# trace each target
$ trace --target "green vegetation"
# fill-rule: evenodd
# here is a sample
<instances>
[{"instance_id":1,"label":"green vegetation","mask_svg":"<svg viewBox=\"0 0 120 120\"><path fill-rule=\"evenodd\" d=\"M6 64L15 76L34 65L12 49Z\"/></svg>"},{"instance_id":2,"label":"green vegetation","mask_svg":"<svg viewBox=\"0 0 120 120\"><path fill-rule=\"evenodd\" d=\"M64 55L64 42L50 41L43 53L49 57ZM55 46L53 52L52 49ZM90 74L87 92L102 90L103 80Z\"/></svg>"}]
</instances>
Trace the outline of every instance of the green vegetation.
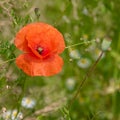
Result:
<instances>
[{"instance_id":1,"label":"green vegetation","mask_svg":"<svg viewBox=\"0 0 120 120\"><path fill-rule=\"evenodd\" d=\"M119 75L120 67L120 22L119 18L120 12L120 0L63 0L1 0L0 3L0 120L14 120L18 119L29 120L120 120L120 73ZM61 73L58 74L51 77L32 77L28 76L16 66L15 62L15 58L19 55L19 51L14 45L14 39L17 32L25 25L32 22L44 22L52 25L58 29L63 35L65 39L66 47L65 51L61 55L64 60L64 66ZM30 102L31 106L27 106ZM101 57L101 52L103 53ZM23 101L23 104L20 103Z\"/></svg>"}]
</instances>

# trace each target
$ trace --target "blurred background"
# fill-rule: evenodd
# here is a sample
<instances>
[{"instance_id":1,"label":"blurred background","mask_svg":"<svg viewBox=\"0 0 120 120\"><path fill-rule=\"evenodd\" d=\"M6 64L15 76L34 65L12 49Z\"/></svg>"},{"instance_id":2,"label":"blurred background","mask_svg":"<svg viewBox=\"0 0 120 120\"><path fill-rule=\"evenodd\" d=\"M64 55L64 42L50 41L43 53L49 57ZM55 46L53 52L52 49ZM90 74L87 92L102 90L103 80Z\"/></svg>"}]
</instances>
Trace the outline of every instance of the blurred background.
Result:
<instances>
[{"instance_id":1,"label":"blurred background","mask_svg":"<svg viewBox=\"0 0 120 120\"><path fill-rule=\"evenodd\" d=\"M120 120L120 51L120 22L119 18L120 12L120 1L118 0L72 0L33 0L1 0L0 3L0 120L61 120ZM16 66L15 59L18 55L19 51L14 45L14 39L17 32L25 25L32 22L39 22L44 22L50 24L58 29L63 35L65 40L66 46L65 51L61 55L64 60L64 66L61 73L58 74L51 77L32 77L28 76ZM89 73L89 75L80 89L78 89L85 76ZM88 71L96 62L97 64L93 67L97 67L90 72ZM98 58L103 50L103 54L100 60L97 62ZM79 94L75 99L74 97L77 91Z\"/></svg>"}]
</instances>

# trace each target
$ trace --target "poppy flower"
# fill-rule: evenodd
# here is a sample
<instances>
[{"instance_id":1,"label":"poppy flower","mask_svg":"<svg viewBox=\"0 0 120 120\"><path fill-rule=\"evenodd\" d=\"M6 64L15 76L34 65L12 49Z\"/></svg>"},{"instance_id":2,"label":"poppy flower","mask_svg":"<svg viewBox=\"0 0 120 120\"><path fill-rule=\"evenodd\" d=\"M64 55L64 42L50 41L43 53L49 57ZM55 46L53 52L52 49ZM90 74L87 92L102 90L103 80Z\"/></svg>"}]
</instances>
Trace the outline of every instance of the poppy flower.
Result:
<instances>
[{"instance_id":1,"label":"poppy flower","mask_svg":"<svg viewBox=\"0 0 120 120\"><path fill-rule=\"evenodd\" d=\"M41 23L32 23L25 26L17 33L14 42L15 46L22 51L23 51L23 54L19 55L16 59L16 65L21 69L27 74L31 76L51 76L60 72L62 68L63 64L63 59L58 55L60 54L64 51L65 47L64 39L62 35L57 29L52 26L45 23Z\"/></svg>"}]
</instances>

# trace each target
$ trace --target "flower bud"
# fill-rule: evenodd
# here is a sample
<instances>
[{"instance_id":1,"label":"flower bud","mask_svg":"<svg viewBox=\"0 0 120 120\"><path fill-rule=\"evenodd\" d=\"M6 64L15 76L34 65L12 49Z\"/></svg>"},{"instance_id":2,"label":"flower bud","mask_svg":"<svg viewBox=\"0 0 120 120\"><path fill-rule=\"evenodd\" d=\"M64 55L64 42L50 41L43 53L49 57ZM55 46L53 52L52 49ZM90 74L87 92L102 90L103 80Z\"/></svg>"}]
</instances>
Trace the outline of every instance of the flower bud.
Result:
<instances>
[{"instance_id":1,"label":"flower bud","mask_svg":"<svg viewBox=\"0 0 120 120\"><path fill-rule=\"evenodd\" d=\"M110 47L111 43L112 40L109 38L104 38L102 42L102 43L101 47L103 51L109 50L107 49Z\"/></svg>"}]
</instances>

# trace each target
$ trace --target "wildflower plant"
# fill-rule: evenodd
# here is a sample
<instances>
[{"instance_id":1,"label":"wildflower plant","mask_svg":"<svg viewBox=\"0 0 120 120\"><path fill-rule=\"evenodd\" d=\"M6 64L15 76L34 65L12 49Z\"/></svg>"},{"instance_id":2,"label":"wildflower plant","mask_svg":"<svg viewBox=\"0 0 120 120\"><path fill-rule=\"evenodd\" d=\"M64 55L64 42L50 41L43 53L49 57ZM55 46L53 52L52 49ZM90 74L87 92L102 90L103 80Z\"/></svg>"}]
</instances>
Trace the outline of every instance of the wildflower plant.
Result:
<instances>
[{"instance_id":1,"label":"wildflower plant","mask_svg":"<svg viewBox=\"0 0 120 120\"><path fill-rule=\"evenodd\" d=\"M2 0L0 3L0 120L53 120L86 120L90 119L103 120L120 120L120 87L119 76L120 64L120 59L119 55L120 51L120 32L119 28L120 24L119 18L120 10L120 1L118 0L113 1L103 0L99 1L99 0L92 1L86 0L63 0L65 1L57 0L16 0Z\"/></svg>"},{"instance_id":2,"label":"wildflower plant","mask_svg":"<svg viewBox=\"0 0 120 120\"><path fill-rule=\"evenodd\" d=\"M21 102L21 105L24 107L29 109L34 108L34 107L36 103L37 102L33 99L28 97L24 97Z\"/></svg>"},{"instance_id":3,"label":"wildflower plant","mask_svg":"<svg viewBox=\"0 0 120 120\"><path fill-rule=\"evenodd\" d=\"M61 53L62 53L65 48L65 46L64 39L62 35L58 30L51 26L47 24L43 23L34 23L30 24L21 29L16 36L15 40L14 44L15 42L16 47L25 52L17 58L16 61L17 66L22 69L25 73L31 76L50 76L56 74L61 71L62 65L63 67L63 62L62 58L57 55Z\"/></svg>"},{"instance_id":4,"label":"wildflower plant","mask_svg":"<svg viewBox=\"0 0 120 120\"><path fill-rule=\"evenodd\" d=\"M21 120L23 117L22 113L17 111L18 110L12 110L14 111L10 110L7 110L7 111L3 113L2 118L5 120Z\"/></svg>"}]
</instances>

